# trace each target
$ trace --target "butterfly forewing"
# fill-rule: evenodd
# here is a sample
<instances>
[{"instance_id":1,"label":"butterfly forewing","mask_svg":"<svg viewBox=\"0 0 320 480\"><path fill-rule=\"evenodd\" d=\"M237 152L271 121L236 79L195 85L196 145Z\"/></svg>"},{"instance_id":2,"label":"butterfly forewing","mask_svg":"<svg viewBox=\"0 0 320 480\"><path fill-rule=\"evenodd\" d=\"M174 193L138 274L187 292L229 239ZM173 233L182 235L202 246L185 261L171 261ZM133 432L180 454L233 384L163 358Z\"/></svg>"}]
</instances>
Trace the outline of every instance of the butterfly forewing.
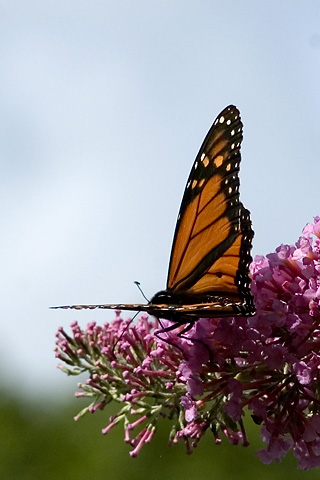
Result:
<instances>
[{"instance_id":1,"label":"butterfly forewing","mask_svg":"<svg viewBox=\"0 0 320 480\"><path fill-rule=\"evenodd\" d=\"M217 118L207 135L196 158L189 177L179 213L172 249L167 285L167 289L213 292L221 289L226 283L229 287L233 283L233 289L240 249L241 237L241 218L242 206L239 200L239 180L238 176L240 159L240 148L242 137L242 124L239 111L235 107L229 106ZM227 280L224 275L229 273L231 268L233 279ZM231 247L232 251L227 253Z\"/></svg>"}]
</instances>

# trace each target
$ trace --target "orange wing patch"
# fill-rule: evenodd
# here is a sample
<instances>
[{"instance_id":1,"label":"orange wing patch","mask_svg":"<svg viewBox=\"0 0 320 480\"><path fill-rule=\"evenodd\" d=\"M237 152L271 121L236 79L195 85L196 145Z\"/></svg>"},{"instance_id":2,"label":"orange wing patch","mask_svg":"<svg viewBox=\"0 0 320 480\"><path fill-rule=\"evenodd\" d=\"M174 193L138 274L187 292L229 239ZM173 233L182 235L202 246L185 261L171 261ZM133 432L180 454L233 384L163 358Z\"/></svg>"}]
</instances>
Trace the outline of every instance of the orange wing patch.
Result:
<instances>
[{"instance_id":1,"label":"orange wing patch","mask_svg":"<svg viewBox=\"0 0 320 480\"><path fill-rule=\"evenodd\" d=\"M239 235L231 246L207 271L190 289L190 292L194 293L219 292L226 292L234 294L238 294L238 288L235 281L237 272L239 265L240 251L242 240L242 235Z\"/></svg>"},{"instance_id":2,"label":"orange wing patch","mask_svg":"<svg viewBox=\"0 0 320 480\"><path fill-rule=\"evenodd\" d=\"M219 240L212 234L218 228L227 237L227 222L221 218L225 210L225 199L223 193L218 195L219 189L219 184L215 179L207 183L199 196L195 197L191 204L187 206L184 216L180 224L180 235L176 237L174 248L171 259L169 274L168 288L176 288L179 282L190 273L194 264L200 261L202 257L208 253L216 245ZM208 226L208 219L210 219L210 223Z\"/></svg>"}]
</instances>

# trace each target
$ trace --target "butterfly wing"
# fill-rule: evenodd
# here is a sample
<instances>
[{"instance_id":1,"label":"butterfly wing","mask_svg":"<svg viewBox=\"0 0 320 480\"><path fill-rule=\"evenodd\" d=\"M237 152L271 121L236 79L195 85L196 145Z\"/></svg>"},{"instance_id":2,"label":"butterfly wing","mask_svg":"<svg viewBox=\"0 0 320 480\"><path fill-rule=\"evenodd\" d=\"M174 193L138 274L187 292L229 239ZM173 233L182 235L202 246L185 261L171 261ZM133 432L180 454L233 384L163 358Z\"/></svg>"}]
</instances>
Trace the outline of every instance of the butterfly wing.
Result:
<instances>
[{"instance_id":1,"label":"butterfly wing","mask_svg":"<svg viewBox=\"0 0 320 480\"><path fill-rule=\"evenodd\" d=\"M179 212L170 259L166 290L156 294L149 304L114 304L65 306L57 308L93 309L97 308L145 311L160 317L177 321L199 316L254 315L254 303L250 291L249 267L251 260L251 250L253 234L249 212L244 208L239 199L239 178L240 150L243 127L238 109L230 105L220 113L208 133L198 153L189 176Z\"/></svg>"},{"instance_id":2,"label":"butterfly wing","mask_svg":"<svg viewBox=\"0 0 320 480\"><path fill-rule=\"evenodd\" d=\"M189 314L193 311L197 314L205 309L209 315L228 314L233 311L237 314L250 315L254 313L253 299L250 292L249 266L251 261L251 251L253 234L249 212L244 208L239 198L239 180L240 150L243 127L238 109L230 105L220 113L208 133L198 153L189 176L179 212L171 253L167 283L167 290L158 294L152 299L152 303L169 303L185 307L185 313Z\"/></svg>"}]
</instances>

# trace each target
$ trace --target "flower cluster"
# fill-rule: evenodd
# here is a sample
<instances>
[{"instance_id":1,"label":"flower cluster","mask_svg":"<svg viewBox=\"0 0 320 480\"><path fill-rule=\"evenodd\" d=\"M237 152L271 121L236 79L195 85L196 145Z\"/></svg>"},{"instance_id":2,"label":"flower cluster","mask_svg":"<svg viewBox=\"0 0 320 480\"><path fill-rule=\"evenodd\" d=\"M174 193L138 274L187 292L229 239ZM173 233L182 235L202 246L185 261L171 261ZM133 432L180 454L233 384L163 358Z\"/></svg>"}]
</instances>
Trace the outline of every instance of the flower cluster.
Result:
<instances>
[{"instance_id":1,"label":"flower cluster","mask_svg":"<svg viewBox=\"0 0 320 480\"><path fill-rule=\"evenodd\" d=\"M121 319L119 311L114 322L100 327L92 322L84 331L74 322L71 337L62 329L58 331L56 354L68 367L59 367L69 374L90 373L87 382L79 385L81 391L78 395L93 398L92 403L77 416L103 408L113 400L121 405L118 413L111 418L103 433L107 433L121 421L125 427L125 440L132 446L131 455L136 456L143 445L151 441L160 418L168 418L172 424L169 446L183 439L189 454L207 430L211 430L218 444L225 435L232 444L249 445L243 422L244 409L249 409L253 421L261 426L261 434L267 448L256 452L263 463L278 461L292 448L302 470L320 466L320 327L320 217L316 217L314 223L306 226L296 246L282 245L272 254L256 257L251 266L252 286L257 312L252 318L226 318L200 319L186 332L164 329L170 323L153 321L143 314L136 324Z\"/></svg>"}]
</instances>

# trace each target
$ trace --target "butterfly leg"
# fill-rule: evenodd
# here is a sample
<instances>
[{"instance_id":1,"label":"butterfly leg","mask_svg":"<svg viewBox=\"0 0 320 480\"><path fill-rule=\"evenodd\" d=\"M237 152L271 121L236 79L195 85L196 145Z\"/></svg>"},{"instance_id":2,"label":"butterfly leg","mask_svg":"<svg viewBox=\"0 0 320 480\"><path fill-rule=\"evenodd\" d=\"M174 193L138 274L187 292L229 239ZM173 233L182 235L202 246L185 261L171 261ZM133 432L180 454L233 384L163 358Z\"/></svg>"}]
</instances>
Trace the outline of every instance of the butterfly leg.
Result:
<instances>
[{"instance_id":1,"label":"butterfly leg","mask_svg":"<svg viewBox=\"0 0 320 480\"><path fill-rule=\"evenodd\" d=\"M119 342L122 338L125 333L129 328L131 324L134 320L136 317L140 312L136 312L134 316L130 319L130 321L126 326L125 328L121 333L119 337L116 341L112 348L112 352L114 356L115 356L114 352L116 347L117 346Z\"/></svg>"},{"instance_id":2,"label":"butterfly leg","mask_svg":"<svg viewBox=\"0 0 320 480\"><path fill-rule=\"evenodd\" d=\"M162 337L161 334L169 332L174 330L181 326L181 323L177 322L176 322L166 327L165 328L162 324L161 319L157 319L162 328L155 331L154 333L157 338L162 341L174 347L179 349L183 354L185 350L178 345L171 341L166 338ZM192 326L192 325L188 328L189 330ZM177 334L178 337L181 334ZM184 332L179 332L182 333Z\"/></svg>"}]
</instances>

